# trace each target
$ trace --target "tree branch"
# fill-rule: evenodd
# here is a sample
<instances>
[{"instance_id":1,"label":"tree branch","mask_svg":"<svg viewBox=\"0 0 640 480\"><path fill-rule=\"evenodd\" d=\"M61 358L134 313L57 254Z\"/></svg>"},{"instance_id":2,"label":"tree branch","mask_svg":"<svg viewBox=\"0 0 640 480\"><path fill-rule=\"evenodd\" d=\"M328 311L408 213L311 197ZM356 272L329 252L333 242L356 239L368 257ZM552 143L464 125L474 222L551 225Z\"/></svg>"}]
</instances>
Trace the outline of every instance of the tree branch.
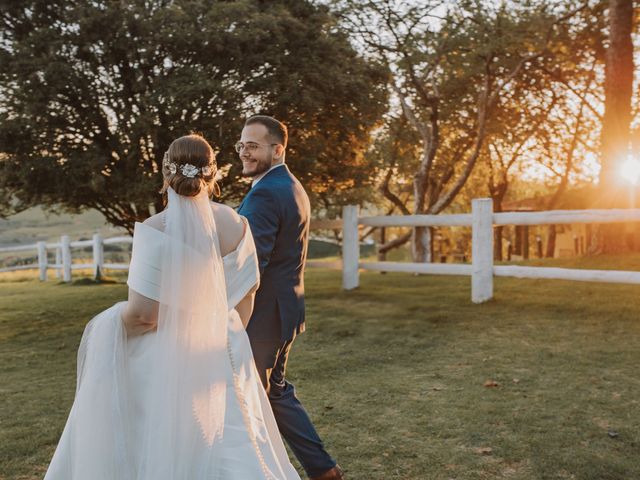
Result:
<instances>
[{"instance_id":1,"label":"tree branch","mask_svg":"<svg viewBox=\"0 0 640 480\"><path fill-rule=\"evenodd\" d=\"M386 198L405 215L410 215L411 213L404 203L391 191L389 186L391 178L393 174L393 167L390 167L385 175L385 178L379 189L384 196Z\"/></svg>"},{"instance_id":2,"label":"tree branch","mask_svg":"<svg viewBox=\"0 0 640 480\"><path fill-rule=\"evenodd\" d=\"M413 232L411 231L381 246L378 250L379 253L386 253L391 250L395 248L399 247L407 243L412 237Z\"/></svg>"}]
</instances>

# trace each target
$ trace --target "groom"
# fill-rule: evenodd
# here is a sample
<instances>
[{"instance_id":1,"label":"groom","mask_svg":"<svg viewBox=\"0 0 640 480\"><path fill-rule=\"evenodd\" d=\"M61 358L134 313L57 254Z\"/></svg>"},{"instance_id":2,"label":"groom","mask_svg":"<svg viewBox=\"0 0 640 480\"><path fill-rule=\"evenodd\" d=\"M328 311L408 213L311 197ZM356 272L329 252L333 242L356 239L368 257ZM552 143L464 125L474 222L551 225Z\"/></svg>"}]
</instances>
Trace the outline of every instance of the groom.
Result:
<instances>
[{"instance_id":1,"label":"groom","mask_svg":"<svg viewBox=\"0 0 640 480\"><path fill-rule=\"evenodd\" d=\"M326 451L308 415L296 396L294 386L285 379L287 361L295 336L303 332L305 319L303 274L307 250L310 216L309 200L303 188L284 163L288 137L287 128L283 123L269 116L257 115L246 120L240 139L235 146L243 165L243 175L253 178L252 187L237 211L248 219L256 245L261 279L255 298L255 305L247 330L260 378L266 390L280 431L307 473L312 480L339 480L344 478L341 469Z\"/></svg>"}]
</instances>

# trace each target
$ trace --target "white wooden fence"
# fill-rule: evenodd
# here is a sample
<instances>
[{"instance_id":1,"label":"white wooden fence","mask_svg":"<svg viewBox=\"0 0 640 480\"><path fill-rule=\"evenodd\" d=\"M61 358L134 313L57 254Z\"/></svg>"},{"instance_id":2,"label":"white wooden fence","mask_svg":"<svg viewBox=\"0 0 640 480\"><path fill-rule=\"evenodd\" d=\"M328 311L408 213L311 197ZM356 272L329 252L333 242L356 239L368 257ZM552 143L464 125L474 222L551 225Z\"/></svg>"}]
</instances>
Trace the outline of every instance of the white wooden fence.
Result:
<instances>
[{"instance_id":1,"label":"white wooden fence","mask_svg":"<svg viewBox=\"0 0 640 480\"><path fill-rule=\"evenodd\" d=\"M39 279L46 282L48 269L55 269L58 276L62 273L63 282L70 282L72 270L92 268L95 276L106 269L125 270L129 269L129 264L109 263L104 263L104 245L108 245L120 243L132 243L132 236L122 236L103 239L100 234L95 234L92 240L84 240L71 242L68 235L63 235L58 243L48 243L41 241L31 245L7 247L0 248L0 253L24 251L37 251L38 263L2 268L0 272L35 269L39 269ZM93 258L92 263L72 263L71 248L82 248L92 246ZM55 249L56 255L55 263L51 264L48 261L48 249Z\"/></svg>"},{"instance_id":2,"label":"white wooden fence","mask_svg":"<svg viewBox=\"0 0 640 480\"><path fill-rule=\"evenodd\" d=\"M592 270L520 266L501 266L493 264L493 226L516 225L534 225L633 222L640 222L640 209L584 210L561 210L537 212L516 212L494 213L492 199L474 199L472 203L472 214L359 217L358 206L345 206L343 210L343 288L349 290L359 286L359 269L392 272L405 272L442 275L471 275L471 298L474 303L481 303L493 298L493 276L525 278L541 278L599 282L640 284L640 272L607 270ZM385 262L361 262L359 258L358 229L359 225L380 227L453 226L470 226L472 230L472 264L411 263Z\"/></svg>"},{"instance_id":3,"label":"white wooden fence","mask_svg":"<svg viewBox=\"0 0 640 480\"><path fill-rule=\"evenodd\" d=\"M509 225L537 225L595 223L640 222L640 209L586 210L561 210L538 212L516 212L494 213L492 199L474 199L472 203L472 213L468 214L359 217L358 206L344 206L342 220L313 220L311 229L339 229L343 230L342 251L342 261L308 261L306 266L341 269L343 289L350 290L359 286L359 270L446 275L471 275L471 298L474 303L482 303L493 297L493 276L525 278L537 278L614 283L640 284L640 272L607 270L592 270L506 265L493 265L493 227ZM417 263L405 262L360 262L359 226L391 227L442 226L468 226L472 228L472 264ZM120 243L132 243L132 237L123 236L104 239L96 233L91 240L71 242L68 236L62 236L60 243L39 242L32 245L0 248L0 252L27 251L38 251L38 263L4 268L0 272L31 269L39 269L40 280L45 281L47 277L47 269L53 268L62 273L63 282L71 282L71 270L93 268L94 275L107 269L128 270L128 264L104 263L104 245ZM71 248L93 246L93 263L72 264ZM56 260L54 264L48 264L47 249L56 248Z\"/></svg>"}]
</instances>

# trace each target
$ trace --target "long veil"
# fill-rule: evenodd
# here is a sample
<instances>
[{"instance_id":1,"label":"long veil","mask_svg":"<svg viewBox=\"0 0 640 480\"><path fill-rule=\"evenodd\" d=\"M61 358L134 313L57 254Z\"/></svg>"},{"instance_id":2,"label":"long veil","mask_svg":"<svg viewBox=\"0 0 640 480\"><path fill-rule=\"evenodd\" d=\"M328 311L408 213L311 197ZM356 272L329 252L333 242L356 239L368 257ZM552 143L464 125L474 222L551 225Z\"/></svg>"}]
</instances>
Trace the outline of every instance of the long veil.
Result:
<instances>
[{"instance_id":1,"label":"long veil","mask_svg":"<svg viewBox=\"0 0 640 480\"><path fill-rule=\"evenodd\" d=\"M169 188L165 230L168 239L163 254L157 331L155 335L155 356L157 363L150 375L151 396L141 438L143 442L143 460L137 473L138 479L181 478L216 478L216 472L209 471L219 464L215 458L223 433L225 413L227 348L227 332L228 310L223 265L215 223L209 200L204 191L194 197L181 196Z\"/></svg>"},{"instance_id":2,"label":"long veil","mask_svg":"<svg viewBox=\"0 0 640 480\"><path fill-rule=\"evenodd\" d=\"M61 438L44 480L91 480L300 479L290 463L266 394L259 381L248 338L236 311L228 309L224 261L228 271L239 275L229 277L235 299L240 291L245 293L258 282L257 258L250 231L246 231L242 245L235 256L221 257L217 231L209 199L204 192L194 197L181 196L169 189L164 234L138 235L133 254L141 261L147 252L147 263L139 263L139 277L155 283L147 298L158 299L159 309L157 332L127 338L121 317L124 303L119 303L97 315L87 324L78 351L78 380L75 399Z\"/></svg>"}]
</instances>

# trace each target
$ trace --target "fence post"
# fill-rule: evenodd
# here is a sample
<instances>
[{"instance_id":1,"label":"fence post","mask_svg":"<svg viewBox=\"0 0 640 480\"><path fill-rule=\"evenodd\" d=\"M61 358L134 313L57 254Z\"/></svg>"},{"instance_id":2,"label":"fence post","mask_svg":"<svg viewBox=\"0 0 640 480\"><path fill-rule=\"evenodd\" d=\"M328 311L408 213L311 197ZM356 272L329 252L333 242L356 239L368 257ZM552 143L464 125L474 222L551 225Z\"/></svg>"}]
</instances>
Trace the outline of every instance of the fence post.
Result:
<instances>
[{"instance_id":1,"label":"fence post","mask_svg":"<svg viewBox=\"0 0 640 480\"><path fill-rule=\"evenodd\" d=\"M493 203L491 198L484 198L482 199L474 199L472 202L472 302L477 303L485 302L493 297Z\"/></svg>"},{"instance_id":2,"label":"fence post","mask_svg":"<svg viewBox=\"0 0 640 480\"><path fill-rule=\"evenodd\" d=\"M100 280L103 273L104 255L103 241L101 235L97 233L93 235L93 260L94 276L94 280Z\"/></svg>"},{"instance_id":3,"label":"fence post","mask_svg":"<svg viewBox=\"0 0 640 480\"><path fill-rule=\"evenodd\" d=\"M343 207L342 217L343 219L342 260L343 264L343 289L350 290L359 286L359 241L358 224L359 206L349 205Z\"/></svg>"},{"instance_id":4,"label":"fence post","mask_svg":"<svg viewBox=\"0 0 640 480\"><path fill-rule=\"evenodd\" d=\"M47 259L46 242L42 241L37 242L38 257L39 273L39 277L40 281L47 281Z\"/></svg>"},{"instance_id":5,"label":"fence post","mask_svg":"<svg viewBox=\"0 0 640 480\"><path fill-rule=\"evenodd\" d=\"M56 250L55 257L55 261L56 265L61 265L62 261L62 254L61 247L57 247ZM61 275L61 269L60 267L56 267L55 271L55 275L57 279L59 279Z\"/></svg>"},{"instance_id":6,"label":"fence post","mask_svg":"<svg viewBox=\"0 0 640 480\"><path fill-rule=\"evenodd\" d=\"M70 243L70 239L68 235L63 235L61 238L62 262L63 266L63 282L71 282L71 258Z\"/></svg>"}]
</instances>

